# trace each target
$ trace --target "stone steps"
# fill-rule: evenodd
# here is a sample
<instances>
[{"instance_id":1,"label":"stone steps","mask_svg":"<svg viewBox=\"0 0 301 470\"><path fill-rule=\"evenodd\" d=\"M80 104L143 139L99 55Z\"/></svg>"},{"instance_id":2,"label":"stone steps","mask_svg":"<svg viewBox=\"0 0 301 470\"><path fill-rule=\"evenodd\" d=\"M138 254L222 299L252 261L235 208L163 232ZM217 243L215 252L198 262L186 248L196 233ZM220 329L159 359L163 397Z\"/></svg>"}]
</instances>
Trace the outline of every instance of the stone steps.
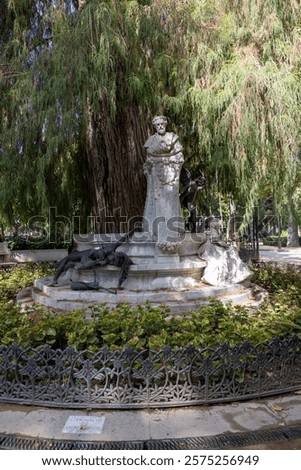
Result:
<instances>
[{"instance_id":1,"label":"stone steps","mask_svg":"<svg viewBox=\"0 0 301 470\"><path fill-rule=\"evenodd\" d=\"M141 292L125 290L120 290L115 294L111 294L105 291L72 291L69 286L49 286L50 278L35 280L35 286L32 292L32 296L33 300L46 306L62 310L72 310L78 308L89 308L94 305L106 304L112 308L121 303L129 303L133 305L143 304L148 301L155 306L166 304L170 309L172 313L183 313L196 309L201 305L209 304L210 298L217 298L224 302L230 302L241 305L251 304L254 302L252 288L240 285L236 285L224 287L217 287L207 286L201 283L195 288L173 290L169 289L145 292Z\"/></svg>"}]
</instances>

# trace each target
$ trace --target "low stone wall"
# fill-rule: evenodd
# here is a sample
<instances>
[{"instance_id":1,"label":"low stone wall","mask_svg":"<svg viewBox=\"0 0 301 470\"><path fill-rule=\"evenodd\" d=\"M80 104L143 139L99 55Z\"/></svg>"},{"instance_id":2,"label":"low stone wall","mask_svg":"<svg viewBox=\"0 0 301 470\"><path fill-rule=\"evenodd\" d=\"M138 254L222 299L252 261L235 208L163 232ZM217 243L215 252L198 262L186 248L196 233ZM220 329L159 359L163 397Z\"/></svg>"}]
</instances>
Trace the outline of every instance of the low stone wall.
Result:
<instances>
[{"instance_id":1,"label":"low stone wall","mask_svg":"<svg viewBox=\"0 0 301 470\"><path fill-rule=\"evenodd\" d=\"M54 262L59 260L68 255L68 251L65 249L41 249L39 250L12 250L10 254L10 261L19 263L36 262Z\"/></svg>"}]
</instances>

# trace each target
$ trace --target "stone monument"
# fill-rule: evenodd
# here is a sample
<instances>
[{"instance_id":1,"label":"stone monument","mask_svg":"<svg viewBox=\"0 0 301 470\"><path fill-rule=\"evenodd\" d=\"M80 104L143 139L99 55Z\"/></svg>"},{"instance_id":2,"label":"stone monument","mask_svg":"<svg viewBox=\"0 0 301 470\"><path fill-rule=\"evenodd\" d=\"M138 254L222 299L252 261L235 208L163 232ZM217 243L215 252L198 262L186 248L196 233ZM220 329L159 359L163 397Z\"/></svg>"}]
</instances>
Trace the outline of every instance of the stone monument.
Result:
<instances>
[{"instance_id":1,"label":"stone monument","mask_svg":"<svg viewBox=\"0 0 301 470\"><path fill-rule=\"evenodd\" d=\"M148 138L145 144L146 156L144 171L147 181L147 192L143 220L143 231L126 234L110 234L74 235L78 251L61 260L54 277L36 280L33 292L33 300L65 311L84 306L88 311L91 306L104 303L111 307L121 303L142 304L148 301L155 305L167 304L173 314L197 309L201 304L208 303L209 298L216 297L222 300L245 304L253 301L252 290L241 282L250 278L250 270L241 270L241 261L236 253L226 247L213 245L210 240L210 234L185 231L185 225L180 202L180 178L184 159L182 146L177 135L166 131L167 121L164 116L157 116L152 120L157 133ZM226 275L230 266L231 276Z\"/></svg>"},{"instance_id":2,"label":"stone monument","mask_svg":"<svg viewBox=\"0 0 301 470\"><path fill-rule=\"evenodd\" d=\"M144 146L147 151L147 158L144 164L144 171L147 178L147 194L144 213L144 231L149 233L159 248L170 253L176 253L180 243L180 234L184 234L184 220L181 209L179 194L179 186L181 170L184 159L182 151L182 146L177 135L172 132L166 132L167 119L163 116L156 116L153 120L153 124L157 132L148 139Z\"/></svg>"}]
</instances>

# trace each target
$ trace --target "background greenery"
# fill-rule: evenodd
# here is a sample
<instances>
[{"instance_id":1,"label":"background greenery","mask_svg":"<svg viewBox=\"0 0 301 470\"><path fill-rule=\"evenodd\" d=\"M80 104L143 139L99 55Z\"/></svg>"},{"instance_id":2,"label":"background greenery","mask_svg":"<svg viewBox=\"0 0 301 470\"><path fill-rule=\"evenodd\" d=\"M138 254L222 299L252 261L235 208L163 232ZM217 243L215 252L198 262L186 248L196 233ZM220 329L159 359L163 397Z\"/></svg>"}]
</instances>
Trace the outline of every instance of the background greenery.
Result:
<instances>
[{"instance_id":1,"label":"background greenery","mask_svg":"<svg viewBox=\"0 0 301 470\"><path fill-rule=\"evenodd\" d=\"M151 115L161 113L168 115L171 128L179 134L184 146L186 164L194 176L203 171L207 180L207 187L199 196L198 204L201 212L207 214L225 209L229 206L238 207L243 222L251 217L254 205L267 195L273 201L275 213L283 218L283 223L295 228L299 218L300 184L300 49L301 41L300 28L301 6L298 0L118 0L43 0L2 0L0 6L0 221L3 227L19 223L34 226L33 216L45 217L42 224L46 230L49 207L57 207L57 214L68 217L81 216L83 233L88 229L87 217L101 215L96 227L104 232L104 213L111 218L110 231L121 231L121 216L132 217L142 216L145 197L145 179L143 174L144 142L151 131Z\"/></svg>"}]
</instances>

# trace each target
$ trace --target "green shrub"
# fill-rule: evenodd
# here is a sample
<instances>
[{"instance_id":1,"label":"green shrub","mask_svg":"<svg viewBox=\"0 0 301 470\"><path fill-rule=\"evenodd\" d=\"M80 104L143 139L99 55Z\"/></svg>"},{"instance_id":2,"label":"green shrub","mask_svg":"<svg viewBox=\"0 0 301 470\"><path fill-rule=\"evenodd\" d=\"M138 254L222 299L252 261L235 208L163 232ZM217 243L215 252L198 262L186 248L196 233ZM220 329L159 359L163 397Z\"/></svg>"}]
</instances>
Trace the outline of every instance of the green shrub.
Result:
<instances>
[{"instance_id":1,"label":"green shrub","mask_svg":"<svg viewBox=\"0 0 301 470\"><path fill-rule=\"evenodd\" d=\"M33 263L29 263L25 265L18 265L10 271L0 271L0 299L14 299L17 293L22 289L31 285L35 279L42 277L48 276L53 272L46 263L42 263L38 265Z\"/></svg>"},{"instance_id":2,"label":"green shrub","mask_svg":"<svg viewBox=\"0 0 301 470\"><path fill-rule=\"evenodd\" d=\"M56 237L56 242L50 242L49 237L43 236L19 236L15 237L10 237L5 239L5 240L10 250L26 250L49 249L54 249L52 248L61 249L59 248L68 249L70 246L70 241L68 240L66 241L59 237Z\"/></svg>"},{"instance_id":3,"label":"green shrub","mask_svg":"<svg viewBox=\"0 0 301 470\"><path fill-rule=\"evenodd\" d=\"M198 348L213 347L226 343L232 346L248 340L252 344L264 343L277 336L281 337L297 335L301 336L301 275L291 270L283 270L268 266L256 268L254 275L255 282L269 290L270 296L262 305L260 309L251 310L243 306L226 305L216 299L212 299L208 305L202 306L195 311L180 315L172 315L166 306L155 307L148 303L134 307L127 304L121 304L112 309L105 305L94 306L91 311L91 317L87 319L84 309L67 312L52 311L42 306L33 306L24 311L10 299L18 287L23 287L36 278L47 273L46 267L28 267L17 268L10 273L1 273L0 282L0 291L6 293L0 302L0 340L3 345L18 343L25 347L41 347L47 344L62 349L71 346L80 351L86 349L96 351L104 345L113 350L131 346L137 350L148 349L159 350L168 345L173 348L184 348L191 344Z\"/></svg>"},{"instance_id":4,"label":"green shrub","mask_svg":"<svg viewBox=\"0 0 301 470\"><path fill-rule=\"evenodd\" d=\"M264 245L269 246L278 246L280 240L281 247L286 247L287 245L287 235L284 234L283 233L279 239L279 236L277 235L274 236L270 235L265 238L263 238L263 241ZM301 245L301 237L299 237L299 242Z\"/></svg>"}]
</instances>

